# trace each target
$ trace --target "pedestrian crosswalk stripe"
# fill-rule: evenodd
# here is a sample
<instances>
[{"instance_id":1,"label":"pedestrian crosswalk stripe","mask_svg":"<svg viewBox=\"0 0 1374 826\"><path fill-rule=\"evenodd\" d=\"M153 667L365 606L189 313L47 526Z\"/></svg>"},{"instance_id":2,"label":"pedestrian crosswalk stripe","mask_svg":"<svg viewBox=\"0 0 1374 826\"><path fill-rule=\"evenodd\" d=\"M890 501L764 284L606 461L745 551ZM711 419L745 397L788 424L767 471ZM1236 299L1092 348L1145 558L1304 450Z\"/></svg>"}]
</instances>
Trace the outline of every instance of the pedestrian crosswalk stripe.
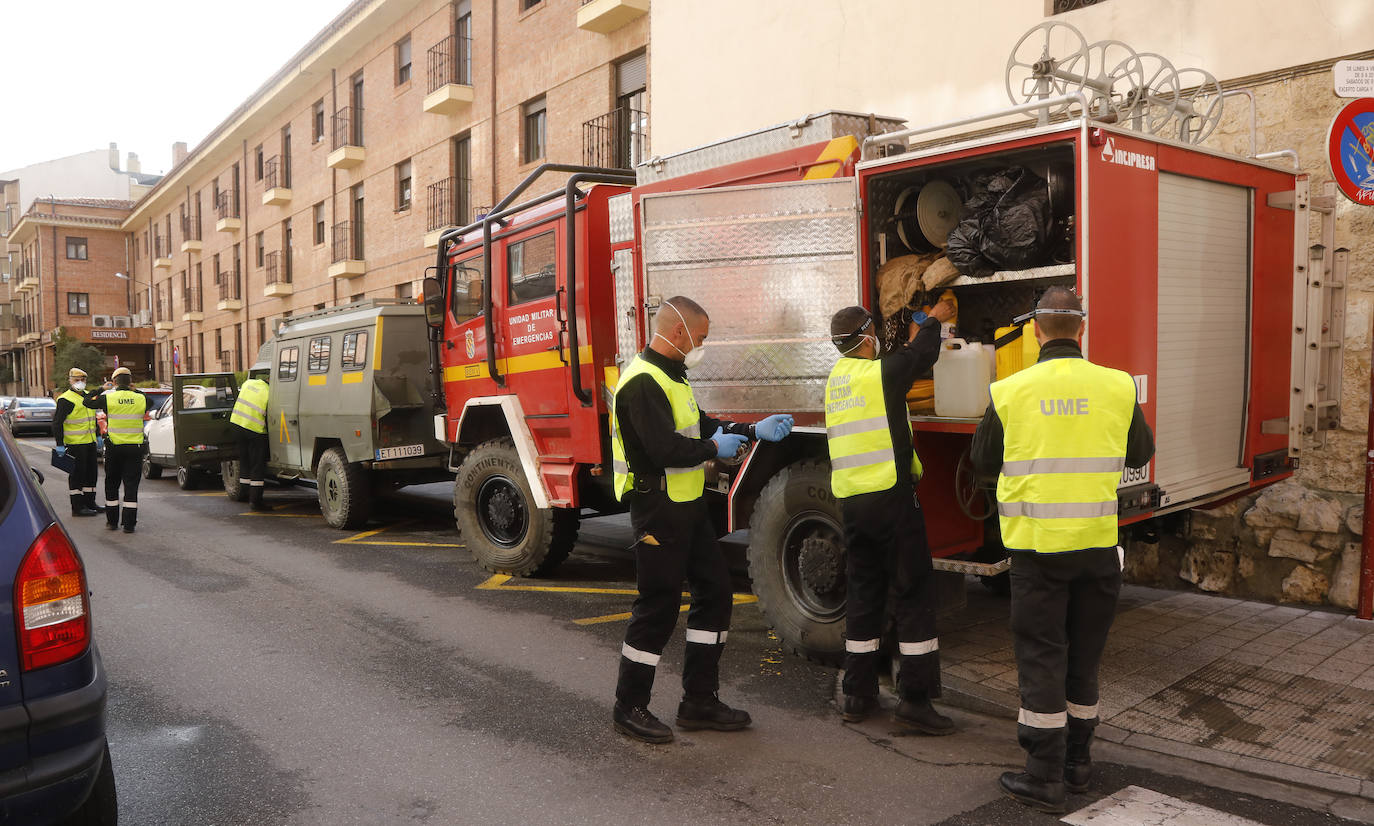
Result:
<instances>
[{"instance_id":1,"label":"pedestrian crosswalk stripe","mask_svg":"<svg viewBox=\"0 0 1374 826\"><path fill-rule=\"evenodd\" d=\"M1073 826L1137 826L1144 823L1153 826L1191 826L1204 823L1208 826L1262 826L1258 822L1171 797L1149 789L1132 785L1120 790L1062 818L1061 822Z\"/></svg>"}]
</instances>

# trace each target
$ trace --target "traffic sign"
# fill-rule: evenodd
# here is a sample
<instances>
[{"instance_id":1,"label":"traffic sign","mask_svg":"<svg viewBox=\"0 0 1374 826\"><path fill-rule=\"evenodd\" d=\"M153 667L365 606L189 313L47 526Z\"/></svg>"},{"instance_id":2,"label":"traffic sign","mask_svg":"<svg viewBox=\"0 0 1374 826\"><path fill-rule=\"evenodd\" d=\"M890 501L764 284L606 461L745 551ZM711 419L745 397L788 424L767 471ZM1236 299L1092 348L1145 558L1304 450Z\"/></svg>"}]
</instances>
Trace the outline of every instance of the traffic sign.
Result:
<instances>
[{"instance_id":1,"label":"traffic sign","mask_svg":"<svg viewBox=\"0 0 1374 826\"><path fill-rule=\"evenodd\" d=\"M1374 98L1359 98L1346 105L1334 119L1328 135L1328 158L1333 177L1343 193L1357 204L1374 205Z\"/></svg>"}]
</instances>

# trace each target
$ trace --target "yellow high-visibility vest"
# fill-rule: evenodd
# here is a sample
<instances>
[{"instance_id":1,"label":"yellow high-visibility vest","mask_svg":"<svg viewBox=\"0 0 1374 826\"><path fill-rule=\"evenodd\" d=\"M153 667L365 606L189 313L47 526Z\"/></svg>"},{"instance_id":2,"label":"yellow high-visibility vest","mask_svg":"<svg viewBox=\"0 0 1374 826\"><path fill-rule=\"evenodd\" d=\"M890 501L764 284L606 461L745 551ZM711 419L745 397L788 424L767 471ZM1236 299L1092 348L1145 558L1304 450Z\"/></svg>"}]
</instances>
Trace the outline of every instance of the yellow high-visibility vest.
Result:
<instances>
[{"instance_id":1,"label":"yellow high-visibility vest","mask_svg":"<svg viewBox=\"0 0 1374 826\"><path fill-rule=\"evenodd\" d=\"M832 369L825 387L825 418L831 465L831 487L834 495L840 498L887 490L897 482L896 457L888 420L879 360L842 357ZM918 481L923 471L913 443L910 473L914 482Z\"/></svg>"},{"instance_id":2,"label":"yellow high-visibility vest","mask_svg":"<svg viewBox=\"0 0 1374 826\"><path fill-rule=\"evenodd\" d=\"M144 415L146 411L146 397L140 393L130 390L120 390L116 389L105 394L107 417L107 434L111 443L118 445L133 445L142 444L144 440Z\"/></svg>"},{"instance_id":3,"label":"yellow high-visibility vest","mask_svg":"<svg viewBox=\"0 0 1374 826\"><path fill-rule=\"evenodd\" d=\"M1117 487L1123 468L1128 435L1135 407L1136 389L1132 377L1121 371L1096 365L1081 358L1057 358L1043 361L991 385L991 401L1002 424L1004 435L1003 464L998 478L997 497L1003 544L1009 549L1052 553L1118 545Z\"/></svg>"},{"instance_id":4,"label":"yellow high-visibility vest","mask_svg":"<svg viewBox=\"0 0 1374 826\"><path fill-rule=\"evenodd\" d=\"M94 443L96 436L95 418L94 412L84 405L84 397L74 390L68 388L59 398L69 400L73 406L72 410L63 421L63 445L77 445Z\"/></svg>"},{"instance_id":5,"label":"yellow high-visibility vest","mask_svg":"<svg viewBox=\"0 0 1374 826\"><path fill-rule=\"evenodd\" d=\"M620 388L625 387L630 379L641 374L647 374L657 383L667 397L672 411L674 427L679 434L695 439L700 439L700 412L689 384L675 381L660 369L637 355L633 362L620 376L612 402L610 417L612 434L613 483L616 499L621 500L634 486L634 477L628 466L617 421L616 402ZM665 468L666 488L670 499L677 502L688 502L700 498L704 490L705 475L704 463L685 468Z\"/></svg>"},{"instance_id":6,"label":"yellow high-visibility vest","mask_svg":"<svg viewBox=\"0 0 1374 826\"><path fill-rule=\"evenodd\" d=\"M257 434L266 434L267 409L270 390L268 384L260 379L249 379L241 387L229 421Z\"/></svg>"}]
</instances>

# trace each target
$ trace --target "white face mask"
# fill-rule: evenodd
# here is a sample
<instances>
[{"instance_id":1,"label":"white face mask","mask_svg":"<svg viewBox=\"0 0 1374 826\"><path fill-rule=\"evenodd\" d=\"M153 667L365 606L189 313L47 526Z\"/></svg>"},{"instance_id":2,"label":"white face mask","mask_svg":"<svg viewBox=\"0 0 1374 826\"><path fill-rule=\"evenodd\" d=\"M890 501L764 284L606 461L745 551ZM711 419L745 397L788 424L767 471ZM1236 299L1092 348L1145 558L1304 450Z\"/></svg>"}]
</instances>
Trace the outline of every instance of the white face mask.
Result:
<instances>
[{"instance_id":1,"label":"white face mask","mask_svg":"<svg viewBox=\"0 0 1374 826\"><path fill-rule=\"evenodd\" d=\"M655 332L655 337L661 338L682 355L684 364L687 369L691 369L700 364L704 356L704 349L696 344L683 315L673 304L667 302L666 306L671 307L679 317L687 331L692 347L686 354L665 337Z\"/></svg>"},{"instance_id":2,"label":"white face mask","mask_svg":"<svg viewBox=\"0 0 1374 826\"><path fill-rule=\"evenodd\" d=\"M71 384L72 389L78 392L83 391L86 387L86 381L76 381Z\"/></svg>"},{"instance_id":3,"label":"white face mask","mask_svg":"<svg viewBox=\"0 0 1374 826\"><path fill-rule=\"evenodd\" d=\"M841 352L841 355L848 357L850 353L862 346L864 340L871 340L873 343L874 352L877 353L878 343L876 337L869 335L862 335L857 342L848 349Z\"/></svg>"}]
</instances>

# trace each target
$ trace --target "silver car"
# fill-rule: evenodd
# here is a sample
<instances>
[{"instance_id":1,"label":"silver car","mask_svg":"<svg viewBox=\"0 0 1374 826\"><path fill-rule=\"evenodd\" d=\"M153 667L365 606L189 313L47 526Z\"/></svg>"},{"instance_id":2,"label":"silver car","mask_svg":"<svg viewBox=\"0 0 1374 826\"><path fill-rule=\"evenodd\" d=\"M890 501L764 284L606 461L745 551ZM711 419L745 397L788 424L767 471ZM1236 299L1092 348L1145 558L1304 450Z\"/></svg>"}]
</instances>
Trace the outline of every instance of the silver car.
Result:
<instances>
[{"instance_id":1,"label":"silver car","mask_svg":"<svg viewBox=\"0 0 1374 826\"><path fill-rule=\"evenodd\" d=\"M3 415L4 420L14 434L18 435L28 432L51 434L56 405L55 399L42 397L16 397L11 400Z\"/></svg>"}]
</instances>

